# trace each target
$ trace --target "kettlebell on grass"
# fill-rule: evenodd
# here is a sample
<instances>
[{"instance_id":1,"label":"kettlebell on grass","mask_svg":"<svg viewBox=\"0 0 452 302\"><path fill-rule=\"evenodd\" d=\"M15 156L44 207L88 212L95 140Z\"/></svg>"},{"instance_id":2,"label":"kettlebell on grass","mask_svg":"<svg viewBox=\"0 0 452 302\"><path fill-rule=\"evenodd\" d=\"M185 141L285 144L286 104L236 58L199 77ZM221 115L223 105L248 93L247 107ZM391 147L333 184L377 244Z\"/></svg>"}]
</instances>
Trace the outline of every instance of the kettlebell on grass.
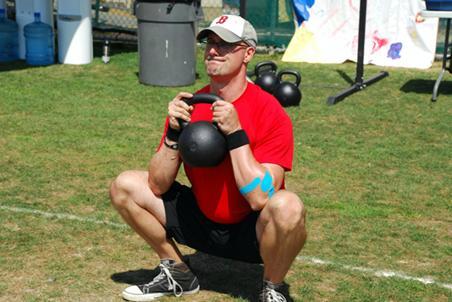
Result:
<instances>
[{"instance_id":1,"label":"kettlebell on grass","mask_svg":"<svg viewBox=\"0 0 452 302\"><path fill-rule=\"evenodd\" d=\"M255 72L256 78L254 82L264 90L272 94L279 83L276 71L277 71L277 66L275 62L269 61L264 61L258 63L255 67Z\"/></svg>"},{"instance_id":2,"label":"kettlebell on grass","mask_svg":"<svg viewBox=\"0 0 452 302\"><path fill-rule=\"evenodd\" d=\"M283 70L278 73L278 77L279 85L275 89L273 95L276 97L283 107L296 106L300 104L302 98L302 94L299 88L301 81L301 77L300 73L294 70ZM290 75L295 77L295 82L283 81L282 78L285 75Z\"/></svg>"},{"instance_id":3,"label":"kettlebell on grass","mask_svg":"<svg viewBox=\"0 0 452 302\"><path fill-rule=\"evenodd\" d=\"M178 121L181 128L181 133L178 140L180 154L183 161L190 166L195 167L212 167L217 165L222 162L227 153L227 147L225 137L214 123L207 121L200 121L189 123L180 119ZM199 94L195 94L192 98L183 100L189 105L192 105L200 103L206 103L211 104L217 100L222 99L214 94L201 93Z\"/></svg>"}]
</instances>

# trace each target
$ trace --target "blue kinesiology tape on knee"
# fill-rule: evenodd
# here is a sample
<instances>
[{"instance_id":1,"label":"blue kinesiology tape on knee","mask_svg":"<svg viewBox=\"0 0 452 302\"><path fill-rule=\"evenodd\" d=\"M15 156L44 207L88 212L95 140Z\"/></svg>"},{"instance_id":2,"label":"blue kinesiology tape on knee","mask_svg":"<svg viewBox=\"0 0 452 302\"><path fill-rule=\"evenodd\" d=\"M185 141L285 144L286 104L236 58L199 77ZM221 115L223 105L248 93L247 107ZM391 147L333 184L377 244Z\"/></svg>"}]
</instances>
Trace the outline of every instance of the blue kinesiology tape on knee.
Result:
<instances>
[{"instance_id":1,"label":"blue kinesiology tape on knee","mask_svg":"<svg viewBox=\"0 0 452 302\"><path fill-rule=\"evenodd\" d=\"M242 195L248 194L249 193L258 187L258 186L261 181L259 177L254 178L252 181L241 188L239 190Z\"/></svg>"},{"instance_id":2,"label":"blue kinesiology tape on knee","mask_svg":"<svg viewBox=\"0 0 452 302\"><path fill-rule=\"evenodd\" d=\"M273 196L274 192L274 188L272 183L273 181L271 174L267 170L261 182L261 190L269 195L270 199Z\"/></svg>"}]
</instances>

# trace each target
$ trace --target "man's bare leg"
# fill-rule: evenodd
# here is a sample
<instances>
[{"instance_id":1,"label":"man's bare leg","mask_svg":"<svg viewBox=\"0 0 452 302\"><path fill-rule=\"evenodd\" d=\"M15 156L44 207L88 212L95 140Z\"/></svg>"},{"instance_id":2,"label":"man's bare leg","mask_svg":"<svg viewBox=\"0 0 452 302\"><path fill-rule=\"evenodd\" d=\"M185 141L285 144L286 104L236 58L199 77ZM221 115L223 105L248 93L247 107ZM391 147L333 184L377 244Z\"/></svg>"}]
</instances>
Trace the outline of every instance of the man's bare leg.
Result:
<instances>
[{"instance_id":1,"label":"man's bare leg","mask_svg":"<svg viewBox=\"0 0 452 302\"><path fill-rule=\"evenodd\" d=\"M150 189L147 182L148 176L148 172L144 171L127 171L120 174L113 182L110 189L110 194L111 202L125 221L148 243L161 259L172 259L178 262L182 262L181 256L180 252L172 240L167 239L166 235L166 231L163 226L166 222L165 212L163 202L160 198L156 197Z\"/></svg>"},{"instance_id":2,"label":"man's bare leg","mask_svg":"<svg viewBox=\"0 0 452 302\"><path fill-rule=\"evenodd\" d=\"M275 284L282 283L292 263L302 248L307 237L307 233L305 227L305 220L306 212L303 204L297 195L289 191L281 190L275 194L261 212L256 225L256 231L260 247L260 251L264 264L264 280L267 280Z\"/></svg>"}]
</instances>

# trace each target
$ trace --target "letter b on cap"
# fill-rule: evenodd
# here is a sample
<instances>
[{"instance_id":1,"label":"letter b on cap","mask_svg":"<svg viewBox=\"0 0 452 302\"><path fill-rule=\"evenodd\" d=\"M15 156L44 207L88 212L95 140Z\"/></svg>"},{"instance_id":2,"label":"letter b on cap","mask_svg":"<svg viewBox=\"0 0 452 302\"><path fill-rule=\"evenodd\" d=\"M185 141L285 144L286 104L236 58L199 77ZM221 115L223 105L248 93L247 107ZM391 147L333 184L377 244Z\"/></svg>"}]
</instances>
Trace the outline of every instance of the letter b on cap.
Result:
<instances>
[{"instance_id":1,"label":"letter b on cap","mask_svg":"<svg viewBox=\"0 0 452 302\"><path fill-rule=\"evenodd\" d=\"M228 16L221 16L216 23L217 24L222 24L226 22L228 18Z\"/></svg>"}]
</instances>

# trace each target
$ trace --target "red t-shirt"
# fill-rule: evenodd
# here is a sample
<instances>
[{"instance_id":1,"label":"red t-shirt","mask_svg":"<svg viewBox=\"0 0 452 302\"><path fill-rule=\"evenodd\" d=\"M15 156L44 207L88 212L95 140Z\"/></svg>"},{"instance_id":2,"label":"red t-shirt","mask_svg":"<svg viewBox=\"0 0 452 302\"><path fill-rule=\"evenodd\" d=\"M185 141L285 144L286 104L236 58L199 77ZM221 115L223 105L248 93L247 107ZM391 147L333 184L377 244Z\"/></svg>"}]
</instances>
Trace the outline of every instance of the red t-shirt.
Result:
<instances>
[{"instance_id":1,"label":"red t-shirt","mask_svg":"<svg viewBox=\"0 0 452 302\"><path fill-rule=\"evenodd\" d=\"M270 163L279 165L287 171L291 170L293 157L293 132L291 120L280 104L275 98L252 83L248 83L246 90L233 104L237 110L241 125L249 137L251 150L256 160L261 163ZM224 161L215 167L201 168L195 168L184 164L184 168L201 211L211 220L218 223L227 224L236 223L240 221L252 211L248 203L240 193L236 184L229 154ZM195 122L201 120L212 120L211 104L195 104L190 121ZM210 93L210 87L206 86L197 93Z\"/></svg>"}]
</instances>

